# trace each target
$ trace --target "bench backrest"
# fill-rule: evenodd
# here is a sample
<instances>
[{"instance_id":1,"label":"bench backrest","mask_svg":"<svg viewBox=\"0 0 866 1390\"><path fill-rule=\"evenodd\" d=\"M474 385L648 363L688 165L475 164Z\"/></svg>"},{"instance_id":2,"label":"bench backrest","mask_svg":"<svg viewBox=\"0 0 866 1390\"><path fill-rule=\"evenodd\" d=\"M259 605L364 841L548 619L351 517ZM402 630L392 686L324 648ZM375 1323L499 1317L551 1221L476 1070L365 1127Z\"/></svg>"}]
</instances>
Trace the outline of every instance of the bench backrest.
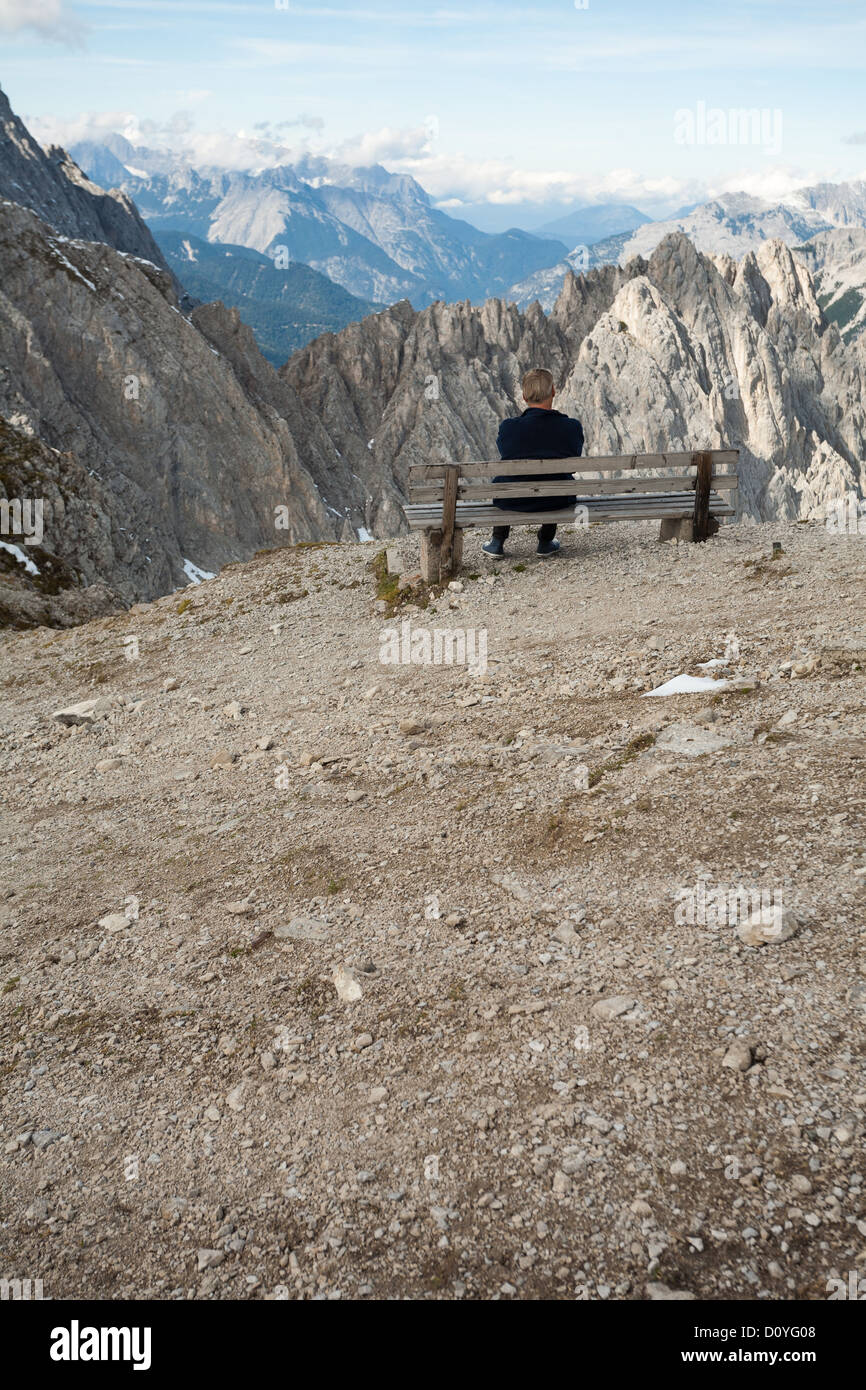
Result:
<instances>
[{"instance_id":1,"label":"bench backrest","mask_svg":"<svg viewBox=\"0 0 866 1390\"><path fill-rule=\"evenodd\" d=\"M739 449L705 451L548 459L499 460L463 463L454 462L411 465L409 471L409 502L414 503L447 503L452 499L464 501L534 497L591 496L621 492L682 492L696 489L701 474L707 477L713 490L735 492L738 486L737 465ZM493 477L520 478L551 473L578 474L557 482L544 481L492 482ZM629 475L599 478L592 475L600 473Z\"/></svg>"}]
</instances>

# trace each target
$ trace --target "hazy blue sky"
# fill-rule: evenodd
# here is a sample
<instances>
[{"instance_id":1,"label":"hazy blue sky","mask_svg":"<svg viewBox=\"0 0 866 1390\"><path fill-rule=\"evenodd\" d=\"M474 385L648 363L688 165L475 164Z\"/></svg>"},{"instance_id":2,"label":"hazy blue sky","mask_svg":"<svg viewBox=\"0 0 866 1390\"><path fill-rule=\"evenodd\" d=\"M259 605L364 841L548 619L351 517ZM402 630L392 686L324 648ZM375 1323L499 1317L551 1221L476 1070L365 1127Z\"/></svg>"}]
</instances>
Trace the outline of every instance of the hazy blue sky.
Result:
<instances>
[{"instance_id":1,"label":"hazy blue sky","mask_svg":"<svg viewBox=\"0 0 866 1390\"><path fill-rule=\"evenodd\" d=\"M71 140L107 129L123 129L136 140L185 148L194 159L242 165L265 161L247 141L272 135L289 145L411 172L449 210L486 201L514 208L525 225L527 205L626 198L654 211L734 188L775 197L804 182L862 176L866 166L866 4L861 0L749 0L646 3L639 0L592 0L581 10L571 0L433 5L372 0L358 5L298 3L281 8L272 0L0 0L0 83L40 139ZM765 138L748 143L682 143L675 140L676 111L697 111L748 106L766 111Z\"/></svg>"}]
</instances>

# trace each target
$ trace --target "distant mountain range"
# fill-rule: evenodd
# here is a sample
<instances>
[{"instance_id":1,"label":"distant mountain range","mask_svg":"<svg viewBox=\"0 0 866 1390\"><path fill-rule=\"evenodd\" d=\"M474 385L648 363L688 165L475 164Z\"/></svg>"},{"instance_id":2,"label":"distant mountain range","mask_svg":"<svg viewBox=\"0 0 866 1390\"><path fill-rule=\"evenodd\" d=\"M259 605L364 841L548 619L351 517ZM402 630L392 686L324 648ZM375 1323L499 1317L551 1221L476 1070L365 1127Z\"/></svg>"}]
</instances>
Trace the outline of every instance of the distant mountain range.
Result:
<instances>
[{"instance_id":1,"label":"distant mountain range","mask_svg":"<svg viewBox=\"0 0 866 1390\"><path fill-rule=\"evenodd\" d=\"M840 226L866 226L866 182L825 184L799 190L782 201L765 200L745 193L726 194L675 218L646 224L636 229L623 245L619 259L622 264L635 255L648 255L665 236L676 231L684 232L697 248L710 254L723 253L739 257L770 239L777 238L789 245L798 244L823 231Z\"/></svg>"},{"instance_id":2,"label":"distant mountain range","mask_svg":"<svg viewBox=\"0 0 866 1390\"><path fill-rule=\"evenodd\" d=\"M437 300L484 299L506 293L513 283L560 261L571 248L560 239L513 229L497 234L486 233L433 207L428 195L412 177L390 174L379 166L356 169L314 156L254 173L192 168L189 164L114 136L102 145L73 145L71 155L93 179L118 187L132 197L153 231L176 230L212 242L239 246L307 264L359 298L382 304L406 297L418 308Z\"/></svg>"},{"instance_id":3,"label":"distant mountain range","mask_svg":"<svg viewBox=\"0 0 866 1390\"><path fill-rule=\"evenodd\" d=\"M679 231L687 236L696 248L709 255L728 255L738 260L748 251L757 251L767 240L778 239L793 247L835 228L855 227L866 228L866 181L835 185L826 183L799 190L783 202L765 200L743 193L732 193L682 211L672 218L654 221L644 219L628 231L618 231L594 242L587 241L586 269L603 264L627 265L634 257L648 257L666 236ZM511 296L523 308L536 297L547 312L551 309L569 271L579 269L573 252L556 265L534 273L512 287Z\"/></svg>"}]
</instances>

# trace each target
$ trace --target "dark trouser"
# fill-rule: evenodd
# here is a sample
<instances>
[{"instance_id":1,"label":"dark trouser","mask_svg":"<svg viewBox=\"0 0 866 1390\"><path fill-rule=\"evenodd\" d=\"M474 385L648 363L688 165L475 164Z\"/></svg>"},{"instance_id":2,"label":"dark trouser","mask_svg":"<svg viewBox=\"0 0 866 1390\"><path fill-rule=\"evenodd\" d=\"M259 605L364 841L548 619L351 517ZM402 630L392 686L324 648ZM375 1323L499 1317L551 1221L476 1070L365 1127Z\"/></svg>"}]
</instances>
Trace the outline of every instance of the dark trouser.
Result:
<instances>
[{"instance_id":1,"label":"dark trouser","mask_svg":"<svg viewBox=\"0 0 866 1390\"><path fill-rule=\"evenodd\" d=\"M547 523L541 525L538 531L538 545L544 546L554 539L557 528L557 523ZM492 538L503 543L507 540L511 528L507 525L493 527Z\"/></svg>"}]
</instances>

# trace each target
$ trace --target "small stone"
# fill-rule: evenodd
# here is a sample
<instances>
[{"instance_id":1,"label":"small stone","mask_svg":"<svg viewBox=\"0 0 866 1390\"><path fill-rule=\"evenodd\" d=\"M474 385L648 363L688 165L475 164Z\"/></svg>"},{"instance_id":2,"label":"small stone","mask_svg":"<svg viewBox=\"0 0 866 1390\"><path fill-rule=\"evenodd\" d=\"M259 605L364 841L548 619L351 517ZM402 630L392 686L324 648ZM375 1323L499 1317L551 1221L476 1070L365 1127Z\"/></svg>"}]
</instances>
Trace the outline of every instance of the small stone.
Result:
<instances>
[{"instance_id":1,"label":"small stone","mask_svg":"<svg viewBox=\"0 0 866 1390\"><path fill-rule=\"evenodd\" d=\"M201 1272L219 1265L225 1260L225 1252L221 1250L204 1248L200 1248L197 1252L198 1264L198 1271Z\"/></svg>"},{"instance_id":2,"label":"small stone","mask_svg":"<svg viewBox=\"0 0 866 1390\"><path fill-rule=\"evenodd\" d=\"M86 700L53 712L51 717L60 723L66 725L80 725L91 724L106 717L114 710L121 706L124 702L118 697L100 697Z\"/></svg>"},{"instance_id":3,"label":"small stone","mask_svg":"<svg viewBox=\"0 0 866 1390\"><path fill-rule=\"evenodd\" d=\"M791 1179L791 1186L795 1192L801 1195L807 1195L811 1193L813 1189L813 1185L809 1178L801 1174L794 1174Z\"/></svg>"},{"instance_id":4,"label":"small stone","mask_svg":"<svg viewBox=\"0 0 866 1390\"><path fill-rule=\"evenodd\" d=\"M778 944L795 936L798 930L798 924L795 915L789 909L779 909L766 913L759 909L737 925L737 935L743 943L752 946L761 946L769 944Z\"/></svg>"},{"instance_id":5,"label":"small stone","mask_svg":"<svg viewBox=\"0 0 866 1390\"><path fill-rule=\"evenodd\" d=\"M329 932L327 924L323 921L314 917L306 915L299 915L291 920L288 924L283 923L276 926L273 934L276 939L284 939L323 942L329 939Z\"/></svg>"},{"instance_id":6,"label":"small stone","mask_svg":"<svg viewBox=\"0 0 866 1390\"><path fill-rule=\"evenodd\" d=\"M211 769L223 769L232 767L234 759L234 755L225 748L220 746L213 755L210 762Z\"/></svg>"},{"instance_id":7,"label":"small stone","mask_svg":"<svg viewBox=\"0 0 866 1390\"><path fill-rule=\"evenodd\" d=\"M179 683L177 677L171 676L165 678L162 683L162 689L167 692L177 689Z\"/></svg>"},{"instance_id":8,"label":"small stone","mask_svg":"<svg viewBox=\"0 0 866 1390\"><path fill-rule=\"evenodd\" d=\"M226 1103L231 1110L235 1113L242 1112L244 1105L244 1095L246 1088L246 1083L242 1082L230 1091L226 1097Z\"/></svg>"},{"instance_id":9,"label":"small stone","mask_svg":"<svg viewBox=\"0 0 866 1390\"><path fill-rule=\"evenodd\" d=\"M351 790L346 793L346 799L349 804L356 804L365 798L367 794L361 790Z\"/></svg>"},{"instance_id":10,"label":"small stone","mask_svg":"<svg viewBox=\"0 0 866 1390\"><path fill-rule=\"evenodd\" d=\"M752 1066L753 1060L752 1048L742 1040L737 1039L729 1047L722 1060L722 1065L729 1068L745 1072Z\"/></svg>"},{"instance_id":11,"label":"small stone","mask_svg":"<svg viewBox=\"0 0 866 1390\"><path fill-rule=\"evenodd\" d=\"M216 1105L209 1105L204 1112L204 1118L212 1123L216 1123L220 1121L221 1117L221 1113Z\"/></svg>"},{"instance_id":12,"label":"small stone","mask_svg":"<svg viewBox=\"0 0 866 1390\"><path fill-rule=\"evenodd\" d=\"M230 902L225 905L228 913L235 916L245 916L250 915L254 912L255 908L253 903L247 899Z\"/></svg>"},{"instance_id":13,"label":"small stone","mask_svg":"<svg viewBox=\"0 0 866 1390\"><path fill-rule=\"evenodd\" d=\"M379 1104L387 1098L387 1091L385 1087L379 1086L371 1089L369 1095L369 1103L374 1104Z\"/></svg>"},{"instance_id":14,"label":"small stone","mask_svg":"<svg viewBox=\"0 0 866 1390\"><path fill-rule=\"evenodd\" d=\"M354 1051L361 1051L371 1046L373 1042L372 1034L364 1032L354 1038L353 1047Z\"/></svg>"},{"instance_id":15,"label":"small stone","mask_svg":"<svg viewBox=\"0 0 866 1390\"><path fill-rule=\"evenodd\" d=\"M669 1170L672 1176L684 1176L687 1171L687 1165L681 1160L676 1160L670 1164Z\"/></svg>"},{"instance_id":16,"label":"small stone","mask_svg":"<svg viewBox=\"0 0 866 1390\"><path fill-rule=\"evenodd\" d=\"M399 733L406 735L416 735L424 733L426 728L425 724L414 718L404 718L399 723Z\"/></svg>"},{"instance_id":17,"label":"small stone","mask_svg":"<svg viewBox=\"0 0 866 1390\"><path fill-rule=\"evenodd\" d=\"M362 990L351 969L344 966L339 966L331 977L341 1002L355 1002L362 997Z\"/></svg>"},{"instance_id":18,"label":"small stone","mask_svg":"<svg viewBox=\"0 0 866 1390\"><path fill-rule=\"evenodd\" d=\"M578 935L571 924L567 922L562 922L555 930L553 934L556 940L565 945L572 945L578 941Z\"/></svg>"},{"instance_id":19,"label":"small stone","mask_svg":"<svg viewBox=\"0 0 866 1390\"><path fill-rule=\"evenodd\" d=\"M95 766L95 770L100 773L104 773L114 771L120 769L123 765L123 760L119 757L112 757L98 761Z\"/></svg>"},{"instance_id":20,"label":"small stone","mask_svg":"<svg viewBox=\"0 0 866 1390\"><path fill-rule=\"evenodd\" d=\"M627 996L615 996L596 1002L591 1011L594 1016L606 1021L611 1021L633 1010L637 1004L637 1000Z\"/></svg>"},{"instance_id":21,"label":"small stone","mask_svg":"<svg viewBox=\"0 0 866 1390\"><path fill-rule=\"evenodd\" d=\"M552 1186L555 1195L565 1195L570 1192L572 1183L572 1178L562 1170L559 1170L554 1174Z\"/></svg>"},{"instance_id":22,"label":"small stone","mask_svg":"<svg viewBox=\"0 0 866 1390\"><path fill-rule=\"evenodd\" d=\"M243 713L243 707L237 700L233 700L225 705L222 712L229 718L235 721L240 719Z\"/></svg>"},{"instance_id":23,"label":"small stone","mask_svg":"<svg viewBox=\"0 0 866 1390\"><path fill-rule=\"evenodd\" d=\"M188 1199L178 1196L170 1196L161 1203L160 1214L164 1220L172 1224L177 1224L189 1206Z\"/></svg>"},{"instance_id":24,"label":"small stone","mask_svg":"<svg viewBox=\"0 0 866 1390\"><path fill-rule=\"evenodd\" d=\"M130 925L130 920L125 914L119 913L111 913L100 919L98 925L104 929L111 933L115 933L126 928Z\"/></svg>"},{"instance_id":25,"label":"small stone","mask_svg":"<svg viewBox=\"0 0 866 1390\"><path fill-rule=\"evenodd\" d=\"M651 1301L680 1301L695 1300L696 1294L683 1290L674 1290L660 1282L646 1284L646 1293Z\"/></svg>"},{"instance_id":26,"label":"small stone","mask_svg":"<svg viewBox=\"0 0 866 1390\"><path fill-rule=\"evenodd\" d=\"M35 1148L39 1149L43 1149L58 1141L62 1137L59 1133L48 1129L36 1130L32 1135L32 1143Z\"/></svg>"}]
</instances>

